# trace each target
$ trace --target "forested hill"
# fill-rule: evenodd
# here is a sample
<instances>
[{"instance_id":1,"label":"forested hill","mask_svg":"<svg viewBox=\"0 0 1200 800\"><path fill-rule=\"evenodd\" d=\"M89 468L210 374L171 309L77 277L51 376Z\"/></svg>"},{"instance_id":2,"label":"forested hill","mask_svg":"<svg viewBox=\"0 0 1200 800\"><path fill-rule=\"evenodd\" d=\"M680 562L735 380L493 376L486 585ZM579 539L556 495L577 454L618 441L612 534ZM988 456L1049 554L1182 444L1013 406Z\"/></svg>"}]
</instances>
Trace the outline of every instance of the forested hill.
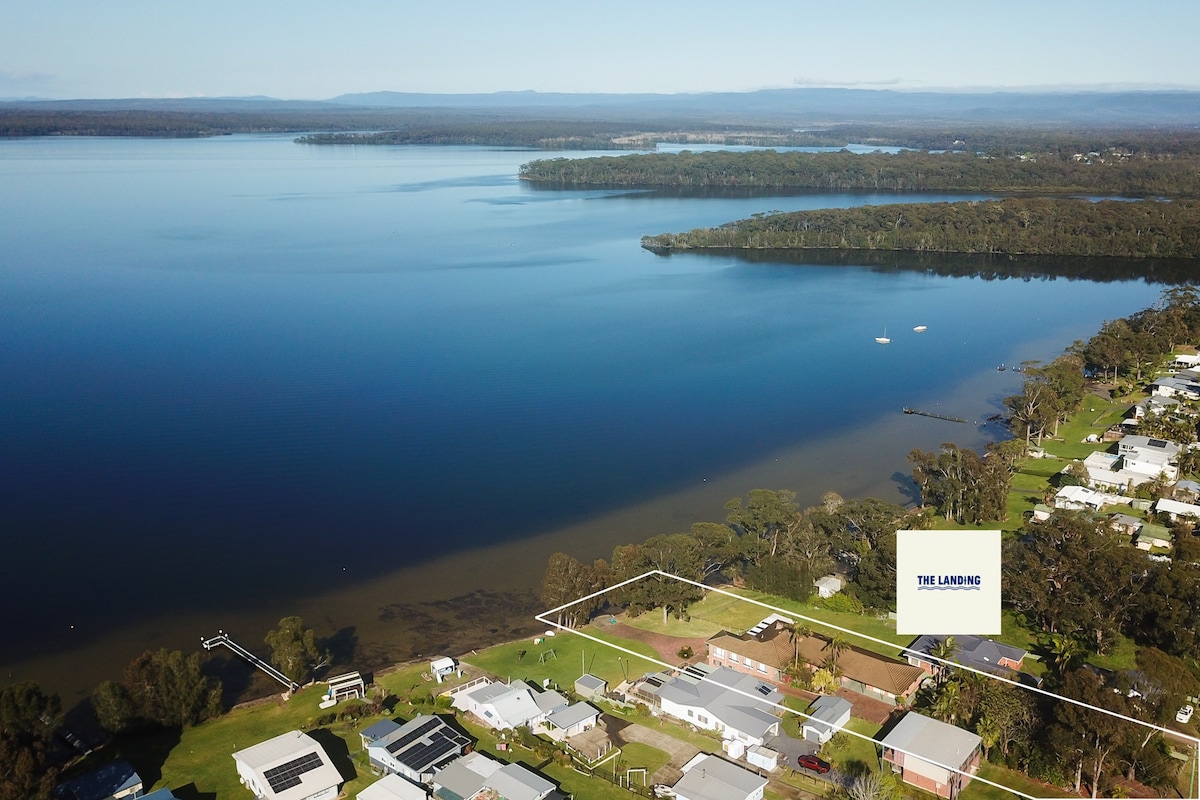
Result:
<instances>
[{"instance_id":1,"label":"forested hill","mask_svg":"<svg viewBox=\"0 0 1200 800\"><path fill-rule=\"evenodd\" d=\"M1125 202L1117 201L1090 202L1082 199L1012 198L996 201L887 205L760 215L714 228L643 237L642 246L659 253L699 248L812 249L840 249L987 254L1147 258L1200 259L1200 202L1190 200Z\"/></svg>"},{"instance_id":2,"label":"forested hill","mask_svg":"<svg viewBox=\"0 0 1200 800\"><path fill-rule=\"evenodd\" d=\"M749 152L720 151L536 160L521 166L520 179L552 186L586 185L660 187L788 188L827 191L894 191L1080 193L1137 197L1147 196L1200 197L1200 155L1140 155L1122 152L1061 157L1048 154L1032 158L987 156L965 153L939 153L904 152L895 154L811 153L764 150Z\"/></svg>"}]
</instances>

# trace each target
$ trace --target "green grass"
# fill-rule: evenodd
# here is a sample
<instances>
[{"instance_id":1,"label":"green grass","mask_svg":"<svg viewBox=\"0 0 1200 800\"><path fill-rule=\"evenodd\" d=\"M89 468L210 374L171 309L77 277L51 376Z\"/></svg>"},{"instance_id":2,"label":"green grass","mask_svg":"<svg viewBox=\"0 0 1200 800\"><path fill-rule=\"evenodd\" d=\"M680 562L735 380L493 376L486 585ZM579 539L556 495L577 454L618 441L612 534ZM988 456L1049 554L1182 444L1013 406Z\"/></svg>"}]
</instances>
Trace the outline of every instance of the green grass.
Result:
<instances>
[{"instance_id":1,"label":"green grass","mask_svg":"<svg viewBox=\"0 0 1200 800\"><path fill-rule=\"evenodd\" d=\"M978 776L1037 798L1054 797L1070 797L1069 793L1051 786L1034 781L1019 772L985 762L980 767ZM973 781L959 794L960 800L1014 800L1017 796L1007 791L1001 790L979 781Z\"/></svg>"},{"instance_id":2,"label":"green grass","mask_svg":"<svg viewBox=\"0 0 1200 800\"><path fill-rule=\"evenodd\" d=\"M1131 639L1121 636L1116 641L1107 654L1103 656L1091 654L1086 659L1087 663L1102 669L1118 671L1125 670L1131 670L1136 668L1136 646Z\"/></svg>"},{"instance_id":3,"label":"green grass","mask_svg":"<svg viewBox=\"0 0 1200 800\"><path fill-rule=\"evenodd\" d=\"M544 641L539 645L534 645L531 639L492 647L462 659L468 664L503 679L523 679L539 685L547 678L563 689L571 690L575 680L585 671L609 681L610 686L616 686L627 674L630 678L661 668L653 662L634 657L585 638L567 633L561 633ZM649 645L620 639L591 626L585 630L588 634L653 658L658 656ZM539 661L539 655L547 653L547 661ZM551 650L557 655L553 658L548 658Z\"/></svg>"},{"instance_id":4,"label":"green grass","mask_svg":"<svg viewBox=\"0 0 1200 800\"><path fill-rule=\"evenodd\" d=\"M315 719L323 713L318 706L325 687L312 687L298 693L289 701L273 701L235 710L221 717L184 731L162 765L161 780L154 785L176 788L194 784L198 793L214 796L215 800L244 800L248 793L238 780L232 753L291 730L299 729L315 735L333 758L335 764L348 780L342 790L352 797L377 779L367 770L356 767L346 755L359 751L361 742L357 732L365 725L361 722L336 723L322 729L314 729ZM134 742L122 747L122 755L137 765L154 750L162 747L162 738ZM345 745L338 745L334 737Z\"/></svg>"},{"instance_id":5,"label":"green grass","mask_svg":"<svg viewBox=\"0 0 1200 800\"><path fill-rule=\"evenodd\" d=\"M877 771L879 767L878 752L874 743L855 736L842 734L833 738L822 750L823 757L840 770L848 774L857 775L867 771ZM876 736L882 726L852 717L846 727L850 731L872 738Z\"/></svg>"},{"instance_id":6,"label":"green grass","mask_svg":"<svg viewBox=\"0 0 1200 800\"><path fill-rule=\"evenodd\" d=\"M901 648L911 642L915 637L895 634L895 620L864 615L830 611L807 603L803 603L755 591L737 590L738 598L715 592L708 592L705 598L689 607L690 621L671 620L664 626L660 614L647 614L624 622L645 630L671 635L710 636L723 629L733 632L743 632L773 612L769 609L746 600L758 601L792 614L802 615L818 622L805 622L817 632L828 634L836 633L831 629L821 627L819 623L824 622L892 643L882 645L848 636L856 646L895 658Z\"/></svg>"},{"instance_id":7,"label":"green grass","mask_svg":"<svg viewBox=\"0 0 1200 800\"><path fill-rule=\"evenodd\" d=\"M666 765L670 760L669 754L652 746L637 742L629 742L621 747L621 760L620 769L643 767L647 769L647 776L653 776L657 770Z\"/></svg>"}]
</instances>

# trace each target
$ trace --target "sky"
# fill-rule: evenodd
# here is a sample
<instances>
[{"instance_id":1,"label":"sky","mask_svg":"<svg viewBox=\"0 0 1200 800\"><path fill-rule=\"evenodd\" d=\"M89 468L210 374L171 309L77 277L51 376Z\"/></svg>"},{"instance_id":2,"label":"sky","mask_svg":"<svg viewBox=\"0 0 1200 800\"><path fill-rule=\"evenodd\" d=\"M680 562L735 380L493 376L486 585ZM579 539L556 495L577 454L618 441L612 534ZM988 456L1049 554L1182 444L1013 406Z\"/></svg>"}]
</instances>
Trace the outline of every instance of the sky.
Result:
<instances>
[{"instance_id":1,"label":"sky","mask_svg":"<svg viewBox=\"0 0 1200 800\"><path fill-rule=\"evenodd\" d=\"M5 0L0 5L0 97L99 98L267 95L283 99L325 99L345 93L380 91L459 93L531 90L546 92L700 92L819 86L906 90L1200 89L1200 3L1190 0L1089 0L1007 0L1003 3L764 0L757 2L647 0L574 3L567 0L424 0L279 1L83 0Z\"/></svg>"}]
</instances>

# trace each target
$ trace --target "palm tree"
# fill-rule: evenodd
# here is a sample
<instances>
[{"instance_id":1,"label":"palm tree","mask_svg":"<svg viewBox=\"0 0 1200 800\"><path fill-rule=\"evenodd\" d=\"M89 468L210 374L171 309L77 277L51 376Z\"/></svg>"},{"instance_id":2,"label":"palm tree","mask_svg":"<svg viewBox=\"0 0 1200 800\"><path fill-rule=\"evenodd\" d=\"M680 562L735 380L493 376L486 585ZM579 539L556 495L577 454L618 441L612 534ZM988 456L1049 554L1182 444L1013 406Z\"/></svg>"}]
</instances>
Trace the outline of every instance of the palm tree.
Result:
<instances>
[{"instance_id":1,"label":"palm tree","mask_svg":"<svg viewBox=\"0 0 1200 800\"><path fill-rule=\"evenodd\" d=\"M980 737L983 750L984 759L987 760L990 749L998 743L1002 734L999 726L995 719L985 714L981 717L976 725L976 734Z\"/></svg>"},{"instance_id":2,"label":"palm tree","mask_svg":"<svg viewBox=\"0 0 1200 800\"><path fill-rule=\"evenodd\" d=\"M789 642L793 647L793 654L792 669L795 670L799 668L799 643L812 634L811 630L807 625L792 623L787 626L787 630L789 635Z\"/></svg>"},{"instance_id":3,"label":"palm tree","mask_svg":"<svg viewBox=\"0 0 1200 800\"><path fill-rule=\"evenodd\" d=\"M1052 633L1049 638L1047 646L1050 653L1052 665L1057 675L1061 678L1085 652L1075 638L1059 633Z\"/></svg>"},{"instance_id":4,"label":"palm tree","mask_svg":"<svg viewBox=\"0 0 1200 800\"><path fill-rule=\"evenodd\" d=\"M932 710L934 717L942 721L953 725L957 714L960 693L959 684L953 680L941 687L934 702Z\"/></svg>"},{"instance_id":5,"label":"palm tree","mask_svg":"<svg viewBox=\"0 0 1200 800\"><path fill-rule=\"evenodd\" d=\"M833 662L836 663L841 654L851 647L849 641L839 634L834 634L827 644Z\"/></svg>"},{"instance_id":6,"label":"palm tree","mask_svg":"<svg viewBox=\"0 0 1200 800\"><path fill-rule=\"evenodd\" d=\"M935 642L929 649L929 655L941 661L936 662L935 672L939 686L945 682L950 673L950 666L943 662L952 660L957 651L958 646L953 636L948 636Z\"/></svg>"}]
</instances>

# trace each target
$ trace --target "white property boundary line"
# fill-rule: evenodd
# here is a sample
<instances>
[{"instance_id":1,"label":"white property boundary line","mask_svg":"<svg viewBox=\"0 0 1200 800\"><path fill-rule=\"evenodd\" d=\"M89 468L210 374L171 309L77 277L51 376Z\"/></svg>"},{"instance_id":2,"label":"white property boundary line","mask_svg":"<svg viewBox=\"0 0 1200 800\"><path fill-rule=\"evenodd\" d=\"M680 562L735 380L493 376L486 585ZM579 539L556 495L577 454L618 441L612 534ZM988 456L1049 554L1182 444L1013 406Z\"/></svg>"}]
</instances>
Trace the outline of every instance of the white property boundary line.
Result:
<instances>
[{"instance_id":1,"label":"white property boundary line","mask_svg":"<svg viewBox=\"0 0 1200 800\"><path fill-rule=\"evenodd\" d=\"M891 648L897 647L893 643L821 620L776 607L761 601L659 570L650 570L642 574L535 615L536 620L565 632L573 633L601 645L653 663L672 671L675 666L604 640L582 631L564 626L548 617L579 603L598 597L648 577L657 576L689 584L707 592L714 592L741 601L753 604L788 617L802 620ZM1187 741L1193 745L1194 766L1200 767L1200 739L1036 687L1029 686L968 666L922 653L922 658L928 658L944 665L956 667L1027 691L1034 692ZM973 780L981 782L1028 800L1044 800L1020 791L896 747L889 747L894 750ZM750 699L767 703L782 712L793 713L805 719L812 719L811 715L769 701L745 691L725 687ZM869 742L874 746L880 744L874 738L844 728L842 732Z\"/></svg>"}]
</instances>

